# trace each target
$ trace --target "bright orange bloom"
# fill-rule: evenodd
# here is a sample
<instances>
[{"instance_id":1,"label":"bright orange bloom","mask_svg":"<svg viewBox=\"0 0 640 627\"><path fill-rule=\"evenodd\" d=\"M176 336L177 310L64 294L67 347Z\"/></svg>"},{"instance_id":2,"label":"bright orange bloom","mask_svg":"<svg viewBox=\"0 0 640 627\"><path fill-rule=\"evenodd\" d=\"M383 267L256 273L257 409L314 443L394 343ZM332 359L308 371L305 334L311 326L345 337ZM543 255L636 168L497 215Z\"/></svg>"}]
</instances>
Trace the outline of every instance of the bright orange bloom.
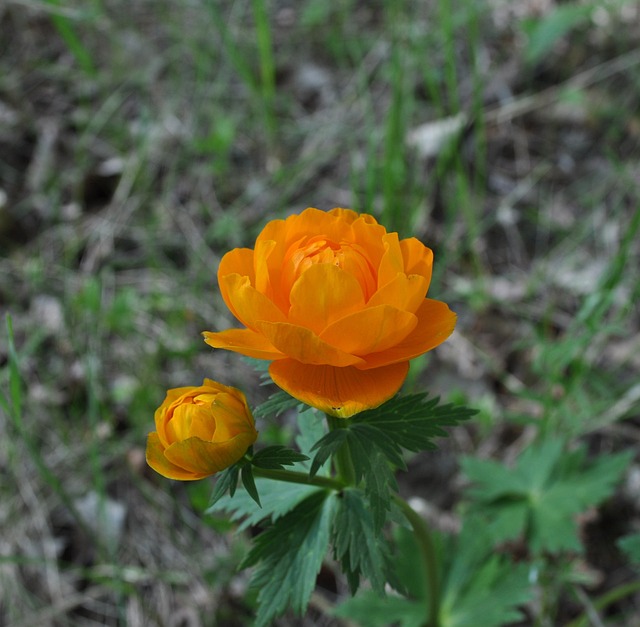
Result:
<instances>
[{"instance_id":1,"label":"bright orange bloom","mask_svg":"<svg viewBox=\"0 0 640 627\"><path fill-rule=\"evenodd\" d=\"M155 423L157 431L149 434L146 452L147 463L160 474L168 478L182 480L193 480L200 479L220 471L239 461L257 438L253 418L243 393L236 389L205 378L202 386L177 388L169 390L163 403L155 412Z\"/></svg>"},{"instance_id":2,"label":"bright orange bloom","mask_svg":"<svg viewBox=\"0 0 640 627\"><path fill-rule=\"evenodd\" d=\"M453 332L456 317L444 302L425 298L432 273L432 251L415 238L400 240L397 233L388 233L372 216L338 208L326 212L310 208L300 214L269 222L257 238L254 249L235 249L224 255L219 266L218 279L223 298L233 314L246 328L204 333L205 341L215 348L222 348L260 359L273 360L269 372L275 383L296 398L333 416L346 417L379 405L397 392L406 378L410 360L442 343Z\"/></svg>"}]
</instances>

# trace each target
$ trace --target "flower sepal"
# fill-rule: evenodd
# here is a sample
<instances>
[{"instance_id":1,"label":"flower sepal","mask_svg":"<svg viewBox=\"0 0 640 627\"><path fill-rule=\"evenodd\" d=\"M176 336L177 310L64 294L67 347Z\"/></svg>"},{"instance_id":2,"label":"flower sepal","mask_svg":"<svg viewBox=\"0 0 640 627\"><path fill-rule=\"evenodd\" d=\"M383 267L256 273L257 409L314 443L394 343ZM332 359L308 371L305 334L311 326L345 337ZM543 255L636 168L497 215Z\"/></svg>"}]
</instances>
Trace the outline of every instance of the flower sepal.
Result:
<instances>
[{"instance_id":1,"label":"flower sepal","mask_svg":"<svg viewBox=\"0 0 640 627\"><path fill-rule=\"evenodd\" d=\"M224 471L217 480L212 494L209 501L209 509L224 496L228 493L230 497L234 497L240 478L245 489L258 506L262 507L254 476L254 469L282 471L286 472L285 467L310 459L309 457L293 449L280 445L272 445L264 448L254 454L252 445L247 451L243 457L235 464Z\"/></svg>"}]
</instances>

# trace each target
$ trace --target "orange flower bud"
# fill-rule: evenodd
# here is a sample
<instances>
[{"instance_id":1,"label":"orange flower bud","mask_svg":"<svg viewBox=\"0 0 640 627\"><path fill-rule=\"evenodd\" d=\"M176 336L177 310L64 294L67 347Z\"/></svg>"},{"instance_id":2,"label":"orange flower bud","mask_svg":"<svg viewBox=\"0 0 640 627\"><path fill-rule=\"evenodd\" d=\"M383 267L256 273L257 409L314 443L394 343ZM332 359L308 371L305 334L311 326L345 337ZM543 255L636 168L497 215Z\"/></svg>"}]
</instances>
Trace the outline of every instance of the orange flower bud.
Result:
<instances>
[{"instance_id":1,"label":"orange flower bud","mask_svg":"<svg viewBox=\"0 0 640 627\"><path fill-rule=\"evenodd\" d=\"M296 398L333 416L346 417L379 405L397 392L406 378L410 360L441 344L453 331L456 318L445 303L426 298L432 271L432 251L415 238L400 240L397 233L390 233L371 216L340 208L325 212L310 207L300 214L269 222L257 238L254 249L233 249L222 258L218 272L218 280L223 298L233 314L246 328L204 333L205 341L215 348L225 348L255 358L271 360L270 373L275 383Z\"/></svg>"},{"instance_id":2,"label":"orange flower bud","mask_svg":"<svg viewBox=\"0 0 640 627\"><path fill-rule=\"evenodd\" d=\"M147 463L160 474L168 478L182 480L194 480L203 478L225 469L240 460L257 438L253 418L243 393L236 389L205 378L202 386L177 388L168 391L165 400L155 413L156 432L149 433L146 454Z\"/></svg>"}]
</instances>

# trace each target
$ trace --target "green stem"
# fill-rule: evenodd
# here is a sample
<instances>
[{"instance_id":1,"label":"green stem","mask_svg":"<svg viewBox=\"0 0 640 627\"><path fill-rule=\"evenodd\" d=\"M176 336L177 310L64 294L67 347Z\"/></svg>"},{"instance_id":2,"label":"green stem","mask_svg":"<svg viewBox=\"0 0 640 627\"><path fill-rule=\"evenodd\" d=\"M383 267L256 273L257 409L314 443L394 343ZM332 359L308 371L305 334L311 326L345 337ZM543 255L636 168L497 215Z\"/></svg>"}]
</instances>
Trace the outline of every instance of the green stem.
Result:
<instances>
[{"instance_id":1,"label":"green stem","mask_svg":"<svg viewBox=\"0 0 640 627\"><path fill-rule=\"evenodd\" d=\"M332 489L338 491L342 490L346 487L345 483L337 479L327 477L317 476L311 477L309 474L300 472L276 469L267 469L253 466L253 476L286 482L307 485L311 485L319 487Z\"/></svg>"},{"instance_id":2,"label":"green stem","mask_svg":"<svg viewBox=\"0 0 640 627\"><path fill-rule=\"evenodd\" d=\"M429 601L429 617L426 625L429 627L438 627L439 623L440 599L440 590L439 571L435 551L435 547L431 533L424 519L415 512L407 502L398 495L394 494L393 499L403 512L410 523L421 551L427 578L427 597Z\"/></svg>"},{"instance_id":3,"label":"green stem","mask_svg":"<svg viewBox=\"0 0 640 627\"><path fill-rule=\"evenodd\" d=\"M640 580L636 580L625 584L623 584L609 591L601 596L593 602L593 608L597 610L603 610L613 603L640 590ZM586 612L566 625L566 627L582 627L588 624L588 614Z\"/></svg>"},{"instance_id":4,"label":"green stem","mask_svg":"<svg viewBox=\"0 0 640 627\"><path fill-rule=\"evenodd\" d=\"M349 449L345 444L336 452L333 458L338 478L345 484L349 486L355 486L356 482L354 468ZM326 414L329 427L331 431L346 427L348 423L348 419L337 418L328 414Z\"/></svg>"}]
</instances>

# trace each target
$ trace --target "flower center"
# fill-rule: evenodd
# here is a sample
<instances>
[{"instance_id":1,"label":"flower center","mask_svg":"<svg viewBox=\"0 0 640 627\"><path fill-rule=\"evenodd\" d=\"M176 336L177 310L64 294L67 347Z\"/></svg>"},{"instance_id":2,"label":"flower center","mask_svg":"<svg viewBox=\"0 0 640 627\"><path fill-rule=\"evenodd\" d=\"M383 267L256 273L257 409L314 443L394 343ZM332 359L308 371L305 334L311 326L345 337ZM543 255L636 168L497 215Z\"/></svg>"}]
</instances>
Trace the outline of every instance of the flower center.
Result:
<instances>
[{"instance_id":1,"label":"flower center","mask_svg":"<svg viewBox=\"0 0 640 627\"><path fill-rule=\"evenodd\" d=\"M293 244L285 256L282 278L282 284L284 293L288 294L296 280L314 264L332 264L354 276L360 284L367 301L377 288L376 273L367 258L363 249L356 244L344 241L339 243L317 236L302 242L297 242Z\"/></svg>"}]
</instances>

